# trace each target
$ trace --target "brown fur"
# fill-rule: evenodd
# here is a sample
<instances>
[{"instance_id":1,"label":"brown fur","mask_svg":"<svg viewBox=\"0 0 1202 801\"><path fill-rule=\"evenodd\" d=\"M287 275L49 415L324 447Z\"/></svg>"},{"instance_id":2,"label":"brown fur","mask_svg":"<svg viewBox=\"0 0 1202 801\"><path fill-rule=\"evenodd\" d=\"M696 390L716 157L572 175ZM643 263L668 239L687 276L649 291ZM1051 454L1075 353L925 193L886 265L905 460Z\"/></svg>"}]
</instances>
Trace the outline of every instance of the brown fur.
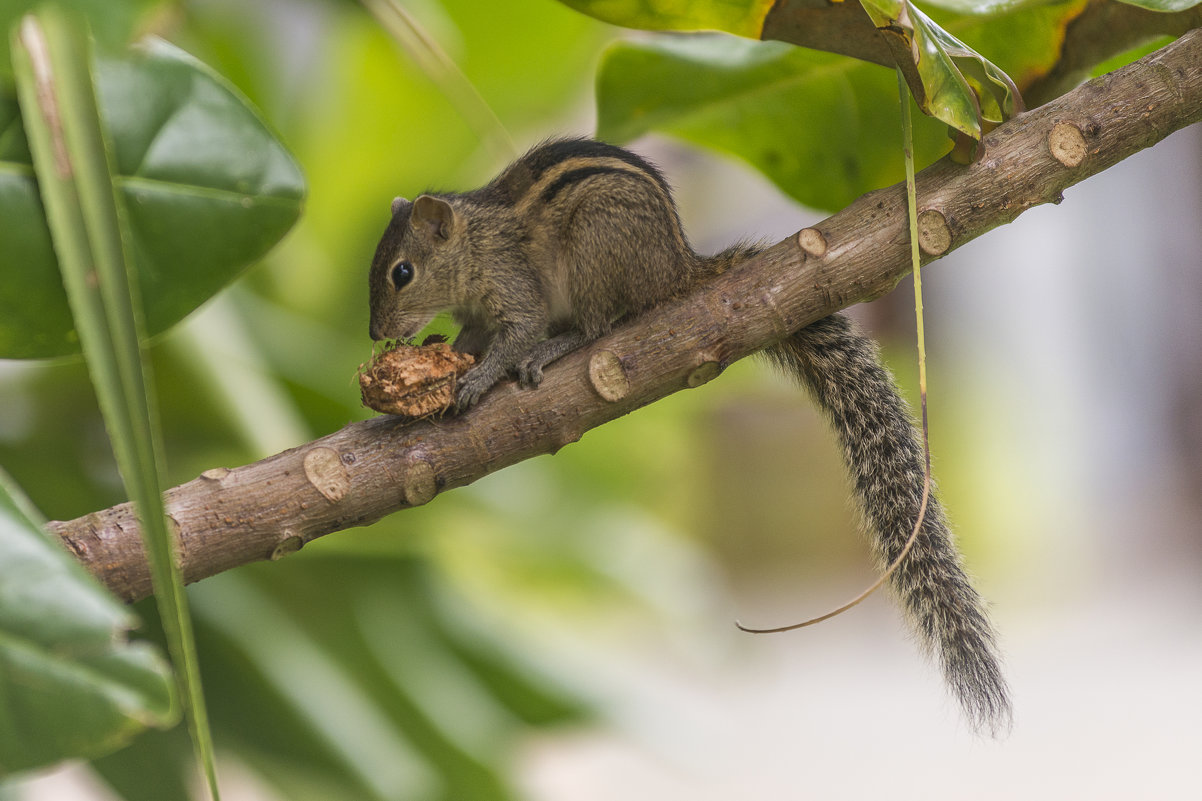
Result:
<instances>
[{"instance_id":1,"label":"brown fur","mask_svg":"<svg viewBox=\"0 0 1202 801\"><path fill-rule=\"evenodd\" d=\"M413 203L398 199L370 270L372 338L411 338L439 311L450 309L463 327L454 347L483 358L460 380L456 405L465 410L507 373L516 373L523 386L537 386L545 365L607 332L617 320L640 312L755 255L754 246L735 246L711 258L698 257L687 242L666 181L657 169L630 151L590 140L556 140L537 146L481 189L461 194L423 195ZM890 563L902 550L917 518L924 482L924 459L918 431L876 349L843 315L836 314L810 325L765 351L767 356L807 387L838 433L875 550L882 561ZM917 541L890 581L927 646L938 654L948 683L975 725L995 731L1006 726L1010 706L992 631L981 599L968 581L939 502L932 494ZM394 270L402 263L412 266L412 279L398 289Z\"/></svg>"}]
</instances>

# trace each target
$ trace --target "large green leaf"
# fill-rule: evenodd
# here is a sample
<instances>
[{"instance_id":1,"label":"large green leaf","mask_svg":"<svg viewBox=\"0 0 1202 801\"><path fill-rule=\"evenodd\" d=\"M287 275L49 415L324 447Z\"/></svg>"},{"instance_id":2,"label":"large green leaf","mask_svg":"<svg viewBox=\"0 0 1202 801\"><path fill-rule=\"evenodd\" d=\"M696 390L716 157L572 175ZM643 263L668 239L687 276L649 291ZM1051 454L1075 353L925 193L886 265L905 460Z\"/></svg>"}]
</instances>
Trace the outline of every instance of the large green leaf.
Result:
<instances>
[{"instance_id":1,"label":"large green leaf","mask_svg":"<svg viewBox=\"0 0 1202 801\"><path fill-rule=\"evenodd\" d=\"M1022 108L1014 84L1005 73L926 17L908 0L860 0L875 29L865 24L863 14L844 15L845 6L836 3L824 8L810 3L770 3L753 0L706 0L685 4L662 0L647 3L637 0L563 0L579 10L624 26L657 30L719 30L750 38L775 38L795 44L835 52L845 52L888 65L891 57L904 74L921 110L977 140L986 125L996 124ZM880 53L879 42L887 43L888 53ZM834 27L822 27L835 18ZM823 31L816 39L814 29Z\"/></svg>"},{"instance_id":2,"label":"large green leaf","mask_svg":"<svg viewBox=\"0 0 1202 801\"><path fill-rule=\"evenodd\" d=\"M793 197L815 208L837 209L864 192L902 179L897 132L897 106L893 76L873 64L807 49L714 35L660 37L618 44L604 55L598 74L598 124L601 135L624 141L653 129L745 158ZM1030 4L990 17L977 15L949 16L943 27L978 50L1000 53L1000 66L1010 74L1027 79L1045 74L1055 63L1063 39L1065 22L1081 9L1077 0L1041 5ZM923 165L948 148L943 127L928 117L915 118L916 158Z\"/></svg>"},{"instance_id":3,"label":"large green leaf","mask_svg":"<svg viewBox=\"0 0 1202 801\"><path fill-rule=\"evenodd\" d=\"M149 336L163 331L213 295L244 268L267 252L297 220L304 194L304 180L296 163L247 102L223 78L172 46L155 39L123 60L101 58L96 66L98 99L115 151L116 184L125 201ZM0 97L0 252L4 252L6 281L0 284L0 357L27 358L68 354L78 351L78 339L71 324L14 97Z\"/></svg>"},{"instance_id":4,"label":"large green leaf","mask_svg":"<svg viewBox=\"0 0 1202 801\"><path fill-rule=\"evenodd\" d=\"M136 623L134 616L96 583L70 555L42 533L40 516L0 470L0 775L49 764L66 758L96 756L121 747L147 726L170 726L179 718L169 670L156 651L145 643L126 643L125 632Z\"/></svg>"},{"instance_id":5,"label":"large green leaf","mask_svg":"<svg viewBox=\"0 0 1202 801\"><path fill-rule=\"evenodd\" d=\"M777 43L761 43L718 35L662 38L616 44L605 53L598 76L598 133L603 140L626 141L651 130L662 130L693 142L739 155L770 177L783 190L809 207L838 209L868 189L898 181L903 173L898 155L897 116L896 81L891 73L873 65ZM947 146L943 126L924 118L916 121L917 159L927 163Z\"/></svg>"}]
</instances>

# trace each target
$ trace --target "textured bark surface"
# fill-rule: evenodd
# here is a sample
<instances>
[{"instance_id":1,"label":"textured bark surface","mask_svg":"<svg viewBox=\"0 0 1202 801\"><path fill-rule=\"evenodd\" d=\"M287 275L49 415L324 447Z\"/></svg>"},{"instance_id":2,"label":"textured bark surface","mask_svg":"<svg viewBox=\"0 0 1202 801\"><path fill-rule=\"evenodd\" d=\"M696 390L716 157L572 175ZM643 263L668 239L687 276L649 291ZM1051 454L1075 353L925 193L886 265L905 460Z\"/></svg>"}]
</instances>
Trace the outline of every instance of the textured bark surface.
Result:
<instances>
[{"instance_id":1,"label":"textured bark surface","mask_svg":"<svg viewBox=\"0 0 1202 801\"><path fill-rule=\"evenodd\" d=\"M733 362L834 311L888 292L910 269L904 190L900 185L871 193L819 224L779 242L748 263L647 314L554 364L536 392L504 381L464 417L403 424L387 416L353 424L320 439L242 467L213 469L166 493L166 506L177 533L183 577L189 583L251 561L280 558L320 535L368 523L531 456L554 452L590 429L676 391L706 383ZM1039 204L1060 201L1063 190L1202 118L1202 28L1130 66L1089 83L1002 126L984 139L980 160L966 167L942 161L918 174L918 205L924 216L925 252L947 252ZM131 600L150 594L150 581L133 509L124 504L50 527L85 566L119 596Z\"/></svg>"}]
</instances>

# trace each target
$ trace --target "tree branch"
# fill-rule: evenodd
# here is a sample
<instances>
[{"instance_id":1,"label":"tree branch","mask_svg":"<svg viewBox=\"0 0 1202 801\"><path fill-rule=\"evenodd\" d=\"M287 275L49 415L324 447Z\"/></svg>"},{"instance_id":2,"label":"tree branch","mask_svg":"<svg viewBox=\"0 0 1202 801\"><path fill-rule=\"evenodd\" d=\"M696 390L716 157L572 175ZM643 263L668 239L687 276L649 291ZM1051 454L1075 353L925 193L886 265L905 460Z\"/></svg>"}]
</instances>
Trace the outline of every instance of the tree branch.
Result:
<instances>
[{"instance_id":1,"label":"tree branch","mask_svg":"<svg viewBox=\"0 0 1202 801\"><path fill-rule=\"evenodd\" d=\"M554 364L538 391L527 391L505 381L466 416L405 424L386 416L352 424L327 436L244 467L215 469L166 492L166 505L177 532L184 580L191 582L252 561L280 558L320 535L368 523L514 463L576 441L586 431L683 388L697 386L717 376L725 366L840 308L885 294L910 270L904 192L900 185L870 193L822 223L779 242L752 261L647 314ZM943 160L918 174L920 240L927 262L1012 219L1032 206L1061 200L1063 190L1202 118L1202 28L1134 64L1086 84L1058 100L1004 124L984 139L981 159L966 168ZM148 572L132 507L123 504L67 522L49 524L88 569L119 596L132 601L150 593Z\"/></svg>"}]
</instances>

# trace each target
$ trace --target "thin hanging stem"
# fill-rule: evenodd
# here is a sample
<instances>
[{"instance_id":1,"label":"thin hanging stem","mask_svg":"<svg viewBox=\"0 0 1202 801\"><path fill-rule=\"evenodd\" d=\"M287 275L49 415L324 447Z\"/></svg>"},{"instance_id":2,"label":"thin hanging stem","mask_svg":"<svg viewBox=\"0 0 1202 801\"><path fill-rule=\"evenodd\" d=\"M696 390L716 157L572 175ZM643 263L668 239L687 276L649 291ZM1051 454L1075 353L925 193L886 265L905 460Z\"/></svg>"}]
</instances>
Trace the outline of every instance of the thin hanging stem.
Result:
<instances>
[{"instance_id":1,"label":"thin hanging stem","mask_svg":"<svg viewBox=\"0 0 1202 801\"><path fill-rule=\"evenodd\" d=\"M749 628L736 620L736 626L744 632L758 634L778 633L795 630L819 623L844 613L862 602L883 585L898 568L913 547L924 521L929 499L931 484L931 469L928 430L925 342L920 267L915 176L910 97L903 73L899 69L897 73L900 100L907 196L907 205L915 302L916 330L919 367L919 383L924 463L924 482L917 520L901 552L875 582L850 601L831 611L799 623L771 628Z\"/></svg>"}]
</instances>

